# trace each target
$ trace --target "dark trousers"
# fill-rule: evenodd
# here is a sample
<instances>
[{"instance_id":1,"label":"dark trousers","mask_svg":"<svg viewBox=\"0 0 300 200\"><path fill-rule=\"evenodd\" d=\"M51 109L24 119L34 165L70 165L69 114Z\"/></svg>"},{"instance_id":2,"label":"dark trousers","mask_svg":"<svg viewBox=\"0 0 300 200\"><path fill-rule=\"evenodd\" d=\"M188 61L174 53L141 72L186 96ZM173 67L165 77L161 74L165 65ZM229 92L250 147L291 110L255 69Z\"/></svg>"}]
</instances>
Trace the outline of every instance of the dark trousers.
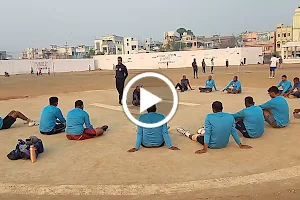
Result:
<instances>
[{"instance_id":1,"label":"dark trousers","mask_svg":"<svg viewBox=\"0 0 300 200\"><path fill-rule=\"evenodd\" d=\"M202 72L205 73L206 73L206 67L202 67Z\"/></svg>"},{"instance_id":2,"label":"dark trousers","mask_svg":"<svg viewBox=\"0 0 300 200\"><path fill-rule=\"evenodd\" d=\"M197 140L200 144L204 145L204 136L199 136L198 135Z\"/></svg>"},{"instance_id":3,"label":"dark trousers","mask_svg":"<svg viewBox=\"0 0 300 200\"><path fill-rule=\"evenodd\" d=\"M122 100L124 87L125 83L125 79L116 79L116 88L119 94L119 102L120 104Z\"/></svg>"},{"instance_id":4,"label":"dark trousers","mask_svg":"<svg viewBox=\"0 0 300 200\"><path fill-rule=\"evenodd\" d=\"M246 128L245 125L242 120L241 120L237 122L236 125L236 129L240 131L245 138L251 138L248 133Z\"/></svg>"},{"instance_id":5,"label":"dark trousers","mask_svg":"<svg viewBox=\"0 0 300 200\"><path fill-rule=\"evenodd\" d=\"M195 68L193 69L194 73L194 78L197 77L198 79L198 68Z\"/></svg>"},{"instance_id":6,"label":"dark trousers","mask_svg":"<svg viewBox=\"0 0 300 200\"><path fill-rule=\"evenodd\" d=\"M215 66L211 66L211 73L213 73L214 67Z\"/></svg>"},{"instance_id":7,"label":"dark trousers","mask_svg":"<svg viewBox=\"0 0 300 200\"><path fill-rule=\"evenodd\" d=\"M183 87L180 83L177 83L176 87L175 85L175 89L179 88L182 92L186 91L189 89L185 87Z\"/></svg>"},{"instance_id":8,"label":"dark trousers","mask_svg":"<svg viewBox=\"0 0 300 200\"><path fill-rule=\"evenodd\" d=\"M212 92L212 88L203 88L199 87L200 92Z\"/></svg>"}]
</instances>

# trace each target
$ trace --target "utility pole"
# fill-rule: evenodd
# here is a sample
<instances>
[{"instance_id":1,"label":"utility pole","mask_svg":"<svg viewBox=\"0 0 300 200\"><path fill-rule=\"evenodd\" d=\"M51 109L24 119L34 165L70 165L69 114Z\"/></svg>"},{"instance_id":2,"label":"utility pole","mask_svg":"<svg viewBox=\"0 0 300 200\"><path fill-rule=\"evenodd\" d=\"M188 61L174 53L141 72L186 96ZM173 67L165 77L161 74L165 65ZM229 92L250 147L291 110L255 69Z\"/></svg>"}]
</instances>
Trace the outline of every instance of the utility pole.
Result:
<instances>
[{"instance_id":1,"label":"utility pole","mask_svg":"<svg viewBox=\"0 0 300 200\"><path fill-rule=\"evenodd\" d=\"M68 43L66 41L65 50L65 59L69 58L68 57Z\"/></svg>"}]
</instances>

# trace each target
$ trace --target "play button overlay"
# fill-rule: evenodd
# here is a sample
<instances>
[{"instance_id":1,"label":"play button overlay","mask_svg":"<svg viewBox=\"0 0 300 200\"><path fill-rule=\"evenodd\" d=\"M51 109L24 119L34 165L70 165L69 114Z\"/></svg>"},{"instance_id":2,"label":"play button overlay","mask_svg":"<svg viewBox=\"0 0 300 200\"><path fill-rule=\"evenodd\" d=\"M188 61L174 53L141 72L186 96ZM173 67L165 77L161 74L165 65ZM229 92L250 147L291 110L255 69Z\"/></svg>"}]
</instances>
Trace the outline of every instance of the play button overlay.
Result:
<instances>
[{"instance_id":1,"label":"play button overlay","mask_svg":"<svg viewBox=\"0 0 300 200\"><path fill-rule=\"evenodd\" d=\"M140 107L140 113L141 113L145 111L150 107L157 104L158 103L162 101L162 99L142 88L140 90L140 102L141 100Z\"/></svg>"},{"instance_id":2,"label":"play button overlay","mask_svg":"<svg viewBox=\"0 0 300 200\"><path fill-rule=\"evenodd\" d=\"M142 127L149 128L154 128L159 127L170 121L175 114L177 109L178 103L178 97L177 92L174 85L168 78L163 75L157 73L151 72L148 72L137 75L130 80L124 89L122 102L124 111L127 117L135 124ZM165 117L165 119L156 123L144 123L138 120L139 116L142 114L147 113L147 109L154 105L156 105L157 109L157 113L163 114ZM141 85L140 90L140 106L133 106L132 102L133 98L133 91Z\"/></svg>"}]
</instances>

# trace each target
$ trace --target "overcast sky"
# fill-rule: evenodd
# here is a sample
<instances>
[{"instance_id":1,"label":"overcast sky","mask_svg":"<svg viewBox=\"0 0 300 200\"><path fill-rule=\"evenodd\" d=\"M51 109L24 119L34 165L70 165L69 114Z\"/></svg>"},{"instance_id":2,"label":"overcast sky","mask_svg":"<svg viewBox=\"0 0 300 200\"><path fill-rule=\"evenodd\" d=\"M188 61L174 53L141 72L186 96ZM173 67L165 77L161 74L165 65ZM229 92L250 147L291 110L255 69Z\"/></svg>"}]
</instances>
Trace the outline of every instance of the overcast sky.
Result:
<instances>
[{"instance_id":1,"label":"overcast sky","mask_svg":"<svg viewBox=\"0 0 300 200\"><path fill-rule=\"evenodd\" d=\"M163 32L170 30L175 30L180 27L184 27L188 29L192 29L195 35L210 35L214 34L229 35L243 31L268 30L274 30L277 23L292 24L292 18L295 8L300 4L299 0L211 0L147 0L53 0L49 1L41 0L0 0L0 50L6 50L10 52L17 52L22 50L27 47L47 47L51 44L64 45L66 41L71 45L84 44L93 45L93 40L104 35L113 34L123 36L132 36L142 40L146 37L152 37L157 40L163 39Z\"/></svg>"}]
</instances>

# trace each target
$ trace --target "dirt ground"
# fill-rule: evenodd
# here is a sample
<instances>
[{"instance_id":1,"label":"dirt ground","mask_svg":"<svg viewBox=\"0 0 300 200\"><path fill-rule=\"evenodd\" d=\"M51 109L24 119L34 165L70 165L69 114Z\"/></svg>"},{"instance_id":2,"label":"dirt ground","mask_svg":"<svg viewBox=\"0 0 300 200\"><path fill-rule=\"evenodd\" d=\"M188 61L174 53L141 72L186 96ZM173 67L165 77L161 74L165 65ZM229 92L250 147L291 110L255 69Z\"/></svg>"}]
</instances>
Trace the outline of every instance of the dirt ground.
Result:
<instances>
[{"instance_id":1,"label":"dirt ground","mask_svg":"<svg viewBox=\"0 0 300 200\"><path fill-rule=\"evenodd\" d=\"M266 132L262 138L256 140L242 139L242 142L255 147L248 151L241 151L232 140L228 147L220 151L216 150L209 151L206 155L196 155L192 153L202 147L176 133L176 126L183 126L191 130L196 130L202 123L207 113L211 112L211 101L220 100L224 103L226 112L234 112L243 108L243 98L249 95L253 96L257 104L263 103L269 99L266 91L269 86L278 84L281 75L286 74L291 81L294 76L300 76L300 65L286 65L284 69L279 70L276 79L268 79L268 65L257 65L240 67L239 74L237 67L232 67L228 70L216 66L214 77L219 91L232 79L233 75L238 75L244 89L243 95L233 96L217 92L210 94L200 94L196 91L179 94L180 101L194 103L199 106L179 106L177 113L170 122L170 134L173 144L182 150L178 152L171 152L165 148L159 149L142 149L134 154L125 152L135 144L135 126L119 111L106 109L93 106L94 102L113 106L117 106L117 96L116 91L107 89L114 89L114 73L110 71L102 71L75 73L62 73L49 76L14 75L9 78L0 77L1 92L0 117L11 110L20 110L34 119L38 119L42 108L47 104L47 99L53 95L60 97L60 107L65 115L73 106L73 101L79 98L84 100L86 109L90 114L92 124L109 123L110 129L103 137L88 141L80 142L66 141L64 134L47 137L38 134L38 127L26 128L19 120L11 130L1 130L0 163L0 199L37 199L54 200L58 199L71 200L81 199L85 200L96 199L150 199L190 199L229 200L236 199L247 200L300 199L300 171L299 136L300 121L291 118L291 125L284 129L276 130L266 126ZM15 145L18 138L25 138L35 133L44 140L46 151L34 165L25 161L9 161L5 156ZM153 71L166 75L175 83L179 81L183 74L187 75L193 87L203 86L208 74L201 74L198 80L192 78L192 69L162 69ZM288 100L291 110L299 107L299 100ZM129 70L130 77L145 71L139 70ZM55 186L62 186L59 191L52 191ZM82 193L89 196L77 196L81 192L77 188L82 188ZM98 192L92 191L102 187L107 189ZM201 181L211 187L201 186ZM67 195L69 191L74 191L74 195ZM110 185L116 190L109 190ZM139 190L140 185L144 193ZM172 191L169 195L168 190Z\"/></svg>"}]
</instances>

